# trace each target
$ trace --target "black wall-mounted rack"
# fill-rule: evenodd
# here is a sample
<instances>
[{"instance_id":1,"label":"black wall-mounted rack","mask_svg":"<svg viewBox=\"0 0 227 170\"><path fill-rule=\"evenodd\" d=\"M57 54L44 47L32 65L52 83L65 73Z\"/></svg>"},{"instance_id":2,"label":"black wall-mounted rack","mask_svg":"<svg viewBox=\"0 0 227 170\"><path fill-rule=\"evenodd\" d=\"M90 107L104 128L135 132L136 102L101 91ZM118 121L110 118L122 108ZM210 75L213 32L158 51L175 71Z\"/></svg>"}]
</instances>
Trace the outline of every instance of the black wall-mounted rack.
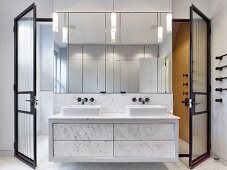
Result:
<instances>
[{"instance_id":1,"label":"black wall-mounted rack","mask_svg":"<svg viewBox=\"0 0 227 170\"><path fill-rule=\"evenodd\" d=\"M227 57L227 54L223 54L225 55L218 56L214 59L218 60L222 60L226 55ZM222 71L225 67L226 69L227 65L223 65L225 66L216 67L215 70L217 70ZM227 88L216 88L215 91L220 91L218 92L227 91ZM227 77L219 77L214 79L217 81L221 81L225 79L227 79ZM221 98L217 99L215 99L215 102L220 103L224 102L223 101L223 99Z\"/></svg>"},{"instance_id":2,"label":"black wall-mounted rack","mask_svg":"<svg viewBox=\"0 0 227 170\"><path fill-rule=\"evenodd\" d=\"M222 77L214 79L217 81L221 81L225 79L227 79L227 77Z\"/></svg>"},{"instance_id":3,"label":"black wall-mounted rack","mask_svg":"<svg viewBox=\"0 0 227 170\"><path fill-rule=\"evenodd\" d=\"M227 66L226 64L225 66L217 67L215 69L220 71L224 70L222 69L227 67Z\"/></svg>"},{"instance_id":4,"label":"black wall-mounted rack","mask_svg":"<svg viewBox=\"0 0 227 170\"><path fill-rule=\"evenodd\" d=\"M223 57L227 56L227 54L223 54L225 55L217 56L216 59L218 60L222 60L223 58Z\"/></svg>"},{"instance_id":5,"label":"black wall-mounted rack","mask_svg":"<svg viewBox=\"0 0 227 170\"><path fill-rule=\"evenodd\" d=\"M216 102L222 103L223 101L223 99L221 98L219 99L215 99L215 103Z\"/></svg>"},{"instance_id":6,"label":"black wall-mounted rack","mask_svg":"<svg viewBox=\"0 0 227 170\"><path fill-rule=\"evenodd\" d=\"M220 91L218 92L227 91L227 88L216 88L215 91Z\"/></svg>"}]
</instances>

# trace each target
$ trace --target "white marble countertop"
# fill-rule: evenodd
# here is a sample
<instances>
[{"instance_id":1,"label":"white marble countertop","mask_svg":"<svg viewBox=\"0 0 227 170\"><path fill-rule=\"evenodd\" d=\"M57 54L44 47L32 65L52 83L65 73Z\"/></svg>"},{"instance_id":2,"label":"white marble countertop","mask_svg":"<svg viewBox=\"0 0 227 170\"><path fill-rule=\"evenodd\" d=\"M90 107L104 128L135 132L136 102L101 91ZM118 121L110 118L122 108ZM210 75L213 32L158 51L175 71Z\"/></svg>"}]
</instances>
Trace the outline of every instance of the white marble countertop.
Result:
<instances>
[{"instance_id":1,"label":"white marble countertop","mask_svg":"<svg viewBox=\"0 0 227 170\"><path fill-rule=\"evenodd\" d=\"M97 116L96 115L92 116L66 116L60 113L49 117L50 120L58 120L62 119L67 120L77 119L88 120L97 120L95 119L101 120L99 119L106 120L138 120L144 119L153 120L158 119L156 120L164 119L171 120L169 119L176 120L180 119L180 118L171 114L154 115L146 116L130 116L129 114L125 113L102 113Z\"/></svg>"}]
</instances>

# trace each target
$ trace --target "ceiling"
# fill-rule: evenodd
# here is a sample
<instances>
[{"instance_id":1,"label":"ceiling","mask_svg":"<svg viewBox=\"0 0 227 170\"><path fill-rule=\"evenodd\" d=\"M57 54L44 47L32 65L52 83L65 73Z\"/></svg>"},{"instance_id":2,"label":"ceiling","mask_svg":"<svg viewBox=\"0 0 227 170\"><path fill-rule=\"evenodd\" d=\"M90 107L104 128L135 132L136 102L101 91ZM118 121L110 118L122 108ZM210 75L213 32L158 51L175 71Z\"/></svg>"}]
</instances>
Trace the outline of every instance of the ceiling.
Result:
<instances>
[{"instance_id":1,"label":"ceiling","mask_svg":"<svg viewBox=\"0 0 227 170\"><path fill-rule=\"evenodd\" d=\"M55 41L61 46L66 46L62 41L62 27L65 25L69 25L69 44L111 44L111 34L110 36L111 24L110 13L71 13L67 14L61 13L59 15L59 32L55 34ZM116 44L128 45L133 44L158 44L157 34L157 13L117 13L117 27ZM166 31L166 14L162 12L161 16L161 24L164 28L164 40L167 35Z\"/></svg>"},{"instance_id":2,"label":"ceiling","mask_svg":"<svg viewBox=\"0 0 227 170\"><path fill-rule=\"evenodd\" d=\"M119 12L128 11L134 11L132 12L139 11L146 11L150 12L151 11L155 12L159 11L165 11L165 12L169 10L169 4L170 0L55 0L56 2L56 11L59 12L63 12L68 11L66 12L85 11L94 11L111 12L113 9L113 1L114 3L115 11L121 11Z\"/></svg>"}]
</instances>

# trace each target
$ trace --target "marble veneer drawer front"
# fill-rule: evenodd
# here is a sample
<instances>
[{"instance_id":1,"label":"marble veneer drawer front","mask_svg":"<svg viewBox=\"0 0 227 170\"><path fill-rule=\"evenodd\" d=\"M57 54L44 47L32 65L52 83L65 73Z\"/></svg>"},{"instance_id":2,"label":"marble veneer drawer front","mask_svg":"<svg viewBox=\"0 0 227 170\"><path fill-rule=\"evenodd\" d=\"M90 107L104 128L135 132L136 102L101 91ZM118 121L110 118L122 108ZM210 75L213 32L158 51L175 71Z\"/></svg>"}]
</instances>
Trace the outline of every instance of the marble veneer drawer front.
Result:
<instances>
[{"instance_id":1,"label":"marble veneer drawer front","mask_svg":"<svg viewBox=\"0 0 227 170\"><path fill-rule=\"evenodd\" d=\"M113 124L53 124L53 128L54 140L79 140L113 140Z\"/></svg>"},{"instance_id":2,"label":"marble veneer drawer front","mask_svg":"<svg viewBox=\"0 0 227 170\"><path fill-rule=\"evenodd\" d=\"M113 157L113 142L111 141L54 141L54 156L67 157L71 156L74 157Z\"/></svg>"},{"instance_id":3,"label":"marble veneer drawer front","mask_svg":"<svg viewBox=\"0 0 227 170\"><path fill-rule=\"evenodd\" d=\"M171 158L175 157L175 145L174 141L115 141L114 144L114 156L117 157L141 157L160 158Z\"/></svg>"},{"instance_id":4,"label":"marble veneer drawer front","mask_svg":"<svg viewBox=\"0 0 227 170\"><path fill-rule=\"evenodd\" d=\"M91 119L87 120L49 120L49 126L50 130L49 135L49 149L50 161L63 162L176 162L178 159L178 141L179 121L174 119L172 120L167 119L153 120L143 120L145 121L131 119L127 120L95 120Z\"/></svg>"},{"instance_id":5,"label":"marble veneer drawer front","mask_svg":"<svg viewBox=\"0 0 227 170\"><path fill-rule=\"evenodd\" d=\"M174 138L174 124L115 124L114 127L114 140L173 140Z\"/></svg>"}]
</instances>

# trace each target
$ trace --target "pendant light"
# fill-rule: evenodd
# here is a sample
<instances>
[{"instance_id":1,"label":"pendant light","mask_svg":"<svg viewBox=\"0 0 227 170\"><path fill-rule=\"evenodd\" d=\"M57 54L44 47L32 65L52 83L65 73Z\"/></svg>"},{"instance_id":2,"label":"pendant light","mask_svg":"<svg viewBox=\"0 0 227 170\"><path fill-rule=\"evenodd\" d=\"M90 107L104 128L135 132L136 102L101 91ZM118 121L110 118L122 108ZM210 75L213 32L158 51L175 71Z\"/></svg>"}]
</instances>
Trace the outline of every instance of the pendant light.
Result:
<instances>
[{"instance_id":1,"label":"pendant light","mask_svg":"<svg viewBox=\"0 0 227 170\"><path fill-rule=\"evenodd\" d=\"M115 12L113 11L111 14L111 26L112 28L116 28L116 18L117 16Z\"/></svg>"},{"instance_id":2,"label":"pendant light","mask_svg":"<svg viewBox=\"0 0 227 170\"><path fill-rule=\"evenodd\" d=\"M62 39L63 43L68 43L68 29L66 23L67 17L65 12L64 17L64 27L62 29Z\"/></svg>"},{"instance_id":3,"label":"pendant light","mask_svg":"<svg viewBox=\"0 0 227 170\"><path fill-rule=\"evenodd\" d=\"M116 39L116 31L113 31L111 28L111 43L115 43Z\"/></svg>"},{"instance_id":4,"label":"pendant light","mask_svg":"<svg viewBox=\"0 0 227 170\"><path fill-rule=\"evenodd\" d=\"M52 15L53 21L53 32L58 32L58 13L56 11L56 4L55 0L54 1L54 11Z\"/></svg>"},{"instance_id":5,"label":"pendant light","mask_svg":"<svg viewBox=\"0 0 227 170\"><path fill-rule=\"evenodd\" d=\"M115 43L116 38L116 34L117 28L116 30L117 25L116 27L117 23L116 24L117 20L117 14L115 12L114 0L113 1L113 10L111 14L111 43Z\"/></svg>"},{"instance_id":6,"label":"pendant light","mask_svg":"<svg viewBox=\"0 0 227 170\"><path fill-rule=\"evenodd\" d=\"M167 29L166 27L167 33L173 32L172 31L172 19L171 6L171 0L169 0L169 12L166 17L166 23L167 21L166 25Z\"/></svg>"},{"instance_id":7,"label":"pendant light","mask_svg":"<svg viewBox=\"0 0 227 170\"><path fill-rule=\"evenodd\" d=\"M161 25L161 12L160 15L160 23L159 21L158 12L157 14L157 18L158 32L158 43L162 43L163 41L163 27Z\"/></svg>"}]
</instances>

